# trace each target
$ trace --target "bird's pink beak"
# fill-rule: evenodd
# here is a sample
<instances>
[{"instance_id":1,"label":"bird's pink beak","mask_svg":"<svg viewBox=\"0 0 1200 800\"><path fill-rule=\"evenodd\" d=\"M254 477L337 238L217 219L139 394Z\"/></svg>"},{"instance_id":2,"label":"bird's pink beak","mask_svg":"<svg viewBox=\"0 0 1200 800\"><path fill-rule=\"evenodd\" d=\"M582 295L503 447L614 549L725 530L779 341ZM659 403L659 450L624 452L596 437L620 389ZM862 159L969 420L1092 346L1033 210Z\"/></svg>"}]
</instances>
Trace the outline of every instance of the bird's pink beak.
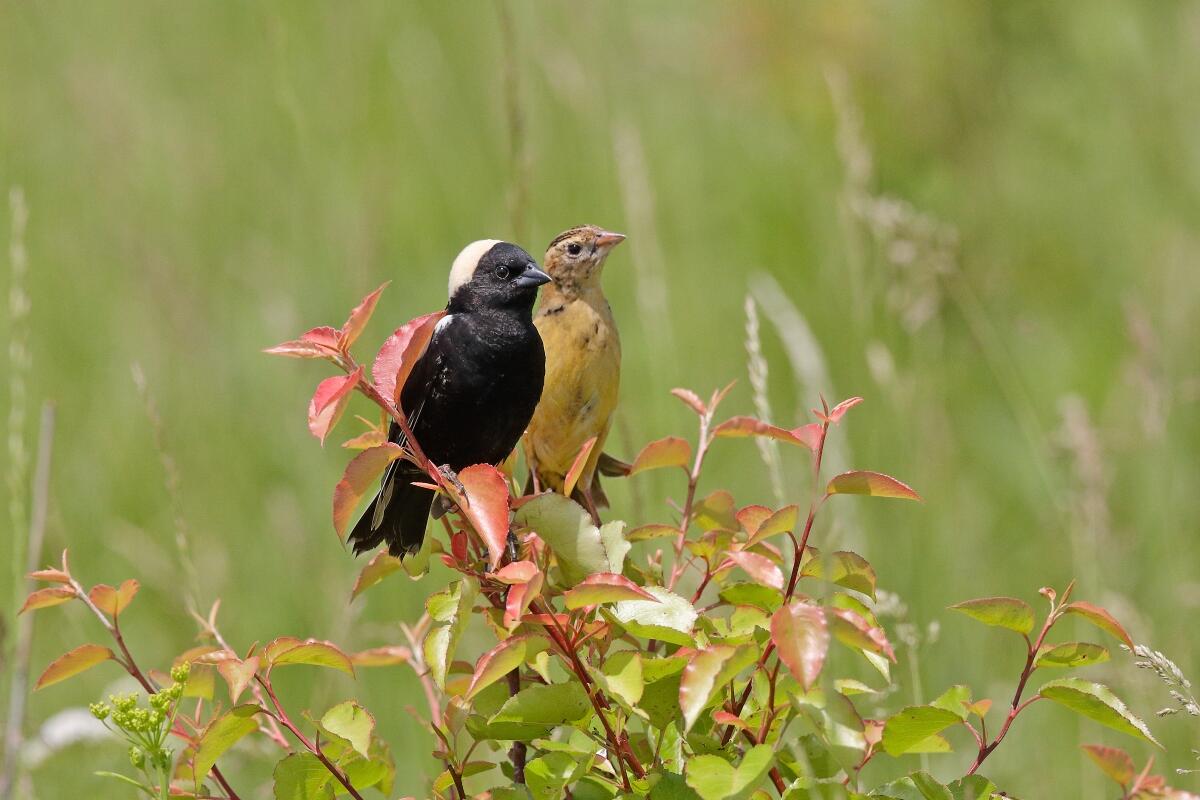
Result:
<instances>
[{"instance_id":1,"label":"bird's pink beak","mask_svg":"<svg viewBox=\"0 0 1200 800\"><path fill-rule=\"evenodd\" d=\"M608 249L618 244L626 239L625 235L620 233L608 231L602 231L596 236L595 243L596 249Z\"/></svg>"}]
</instances>

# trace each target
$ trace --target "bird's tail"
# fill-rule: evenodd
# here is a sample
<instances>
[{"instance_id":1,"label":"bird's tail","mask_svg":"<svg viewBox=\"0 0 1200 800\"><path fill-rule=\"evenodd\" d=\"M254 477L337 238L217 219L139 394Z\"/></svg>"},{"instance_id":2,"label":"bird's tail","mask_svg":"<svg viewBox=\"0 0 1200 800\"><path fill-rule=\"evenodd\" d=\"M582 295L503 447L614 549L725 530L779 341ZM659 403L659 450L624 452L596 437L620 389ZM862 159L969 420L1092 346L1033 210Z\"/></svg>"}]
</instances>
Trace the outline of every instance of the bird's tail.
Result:
<instances>
[{"instance_id":1,"label":"bird's tail","mask_svg":"<svg viewBox=\"0 0 1200 800\"><path fill-rule=\"evenodd\" d=\"M368 506L350 534L349 540L356 555L372 550L386 542L390 554L397 557L411 556L421 549L434 493L428 489L412 485L412 480L420 480L424 474L403 462L393 462L397 468L386 474L380 491Z\"/></svg>"}]
</instances>

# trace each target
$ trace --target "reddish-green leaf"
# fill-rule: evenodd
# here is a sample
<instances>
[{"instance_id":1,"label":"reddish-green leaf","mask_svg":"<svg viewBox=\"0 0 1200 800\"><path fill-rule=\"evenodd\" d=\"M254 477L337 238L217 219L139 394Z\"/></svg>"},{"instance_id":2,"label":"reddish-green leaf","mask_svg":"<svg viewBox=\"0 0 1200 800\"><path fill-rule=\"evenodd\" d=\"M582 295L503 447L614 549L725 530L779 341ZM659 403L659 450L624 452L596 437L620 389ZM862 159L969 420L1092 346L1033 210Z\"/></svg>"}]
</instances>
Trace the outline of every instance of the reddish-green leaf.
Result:
<instances>
[{"instance_id":1,"label":"reddish-green leaf","mask_svg":"<svg viewBox=\"0 0 1200 800\"><path fill-rule=\"evenodd\" d=\"M847 551L837 551L827 555L817 555L802 566L801 576L826 580L837 585L865 594L875 599L876 573L867 560L855 553Z\"/></svg>"},{"instance_id":2,"label":"reddish-green leaf","mask_svg":"<svg viewBox=\"0 0 1200 800\"><path fill-rule=\"evenodd\" d=\"M1123 750L1118 748L1099 745L1083 745L1082 747L1086 755L1097 764L1106 775L1123 788L1127 787L1136 773L1136 768L1130 756Z\"/></svg>"},{"instance_id":3,"label":"reddish-green leaf","mask_svg":"<svg viewBox=\"0 0 1200 800\"><path fill-rule=\"evenodd\" d=\"M830 616L829 622L835 637L843 644L851 648L887 656L892 662L896 661L894 651L882 628L874 625L860 614L845 608L828 608Z\"/></svg>"},{"instance_id":4,"label":"reddish-green leaf","mask_svg":"<svg viewBox=\"0 0 1200 800\"><path fill-rule=\"evenodd\" d=\"M390 463L403 455L403 451L396 443L389 443L365 450L350 461L346 468L342 478L336 486L333 495L333 521L335 530L340 538L344 538L347 526L358 503L364 494L368 491Z\"/></svg>"},{"instance_id":5,"label":"reddish-green leaf","mask_svg":"<svg viewBox=\"0 0 1200 800\"><path fill-rule=\"evenodd\" d=\"M673 388L670 393L686 405L698 415L702 416L707 413L707 407L699 397L691 390L684 388Z\"/></svg>"},{"instance_id":6,"label":"reddish-green leaf","mask_svg":"<svg viewBox=\"0 0 1200 800\"><path fill-rule=\"evenodd\" d=\"M728 560L739 567L758 582L776 589L783 589L783 575L779 568L766 557L758 554L744 551L733 551L726 554Z\"/></svg>"},{"instance_id":7,"label":"reddish-green leaf","mask_svg":"<svg viewBox=\"0 0 1200 800\"><path fill-rule=\"evenodd\" d=\"M772 513L771 509L761 505L749 505L737 511L736 517L742 529L747 535L747 537L752 537L764 521L771 517Z\"/></svg>"},{"instance_id":8,"label":"reddish-green leaf","mask_svg":"<svg viewBox=\"0 0 1200 800\"><path fill-rule=\"evenodd\" d=\"M307 332L299 339L286 342L264 350L264 353L297 358L327 358L335 354L339 350L338 331L331 327L324 326L315 328Z\"/></svg>"},{"instance_id":9,"label":"reddish-green leaf","mask_svg":"<svg viewBox=\"0 0 1200 800\"><path fill-rule=\"evenodd\" d=\"M401 559L390 555L386 550L379 550L360 572L353 587L351 599L355 598L367 589L375 585L391 574L402 569Z\"/></svg>"},{"instance_id":10,"label":"reddish-green leaf","mask_svg":"<svg viewBox=\"0 0 1200 800\"><path fill-rule=\"evenodd\" d=\"M837 404L829 413L826 419L831 423L835 424L839 423L841 419L847 411L862 402L864 398L858 397L852 397Z\"/></svg>"},{"instance_id":11,"label":"reddish-green leaf","mask_svg":"<svg viewBox=\"0 0 1200 800\"><path fill-rule=\"evenodd\" d=\"M67 602L76 596L75 590L70 586L64 587L50 587L36 590L27 597L18 615L27 611L50 607Z\"/></svg>"},{"instance_id":12,"label":"reddish-green leaf","mask_svg":"<svg viewBox=\"0 0 1200 800\"><path fill-rule=\"evenodd\" d=\"M926 752L925 745L928 741L945 729L962 721L954 712L933 706L914 706L906 708L889 718L884 726L881 740L884 749L889 755L896 757L907 753Z\"/></svg>"},{"instance_id":13,"label":"reddish-green leaf","mask_svg":"<svg viewBox=\"0 0 1200 800\"><path fill-rule=\"evenodd\" d=\"M342 443L342 447L348 449L363 450L379 446L387 442L387 433L384 429L373 428Z\"/></svg>"},{"instance_id":14,"label":"reddish-green leaf","mask_svg":"<svg viewBox=\"0 0 1200 800\"><path fill-rule=\"evenodd\" d=\"M781 508L761 523L753 534L747 540L745 549L749 549L773 537L796 529L799 508L795 505L789 505Z\"/></svg>"},{"instance_id":15,"label":"reddish-green leaf","mask_svg":"<svg viewBox=\"0 0 1200 800\"><path fill-rule=\"evenodd\" d=\"M379 288L367 295L351 313L346 322L339 331L339 345L343 351L347 351L365 328L374 311L382 291L389 285L390 281L382 284Z\"/></svg>"},{"instance_id":16,"label":"reddish-green leaf","mask_svg":"<svg viewBox=\"0 0 1200 800\"><path fill-rule=\"evenodd\" d=\"M463 513L485 543L489 552L489 564L493 569L499 564L504 552L509 531L510 493L504 476L492 465L478 464L466 468L458 473L459 480L466 491L466 502L462 506Z\"/></svg>"},{"instance_id":17,"label":"reddish-green leaf","mask_svg":"<svg viewBox=\"0 0 1200 800\"><path fill-rule=\"evenodd\" d=\"M1032 608L1025 602L1016 598L1006 597L987 597L965 601L949 607L988 625L1006 628L1027 636L1034 626L1034 613Z\"/></svg>"},{"instance_id":18,"label":"reddish-green leaf","mask_svg":"<svg viewBox=\"0 0 1200 800\"><path fill-rule=\"evenodd\" d=\"M921 501L920 496L910 487L896 479L881 473L869 471L850 471L834 477L827 486L827 495L840 494L850 494L913 500Z\"/></svg>"},{"instance_id":19,"label":"reddish-green leaf","mask_svg":"<svg viewBox=\"0 0 1200 800\"><path fill-rule=\"evenodd\" d=\"M132 601L139 588L138 580L128 579L122 583L120 587L115 589L111 586L104 584L97 585L90 590L89 597L95 605L110 616L115 617Z\"/></svg>"},{"instance_id":20,"label":"reddish-green leaf","mask_svg":"<svg viewBox=\"0 0 1200 800\"><path fill-rule=\"evenodd\" d=\"M1132 639L1120 623L1105 609L1087 602L1079 601L1068 604L1064 609L1065 613L1077 615L1082 617L1097 627L1109 633L1120 640L1130 648L1134 647Z\"/></svg>"},{"instance_id":21,"label":"reddish-green leaf","mask_svg":"<svg viewBox=\"0 0 1200 800\"><path fill-rule=\"evenodd\" d=\"M81 673L107 660L115 660L115 656L109 648L93 644L86 644L78 647L57 658L49 665L38 679L34 688L38 690L62 681Z\"/></svg>"},{"instance_id":22,"label":"reddish-green leaf","mask_svg":"<svg viewBox=\"0 0 1200 800\"><path fill-rule=\"evenodd\" d=\"M376 389L385 397L398 404L400 392L413 366L425 350L437 324L447 314L444 310L415 318L399 328L384 342L372 366L372 376Z\"/></svg>"},{"instance_id":23,"label":"reddish-green leaf","mask_svg":"<svg viewBox=\"0 0 1200 800\"><path fill-rule=\"evenodd\" d=\"M830 640L830 635L825 612L822 608L800 601L795 601L780 608L771 618L771 637L782 661L806 690L815 684L823 667Z\"/></svg>"},{"instance_id":24,"label":"reddish-green leaf","mask_svg":"<svg viewBox=\"0 0 1200 800\"><path fill-rule=\"evenodd\" d=\"M471 700L481 691L523 663L529 657L548 646L547 640L542 635L522 635L512 637L502 642L481 656L476 666L466 693L466 699Z\"/></svg>"},{"instance_id":25,"label":"reddish-green leaf","mask_svg":"<svg viewBox=\"0 0 1200 800\"><path fill-rule=\"evenodd\" d=\"M629 475L633 475L655 469L671 467L680 467L686 470L690 463L692 451L691 446L686 440L676 437L666 437L646 445L639 453L633 462Z\"/></svg>"},{"instance_id":26,"label":"reddish-green leaf","mask_svg":"<svg viewBox=\"0 0 1200 800\"><path fill-rule=\"evenodd\" d=\"M678 527L671 526L663 524L649 524L637 528L633 530L626 536L627 540L631 542L648 540L660 538L678 536L679 532Z\"/></svg>"},{"instance_id":27,"label":"reddish-green leaf","mask_svg":"<svg viewBox=\"0 0 1200 800\"><path fill-rule=\"evenodd\" d=\"M360 366L354 372L347 375L333 377L326 379L319 384L310 402L308 414L308 425L313 435L323 443L330 430L334 427L344 412L350 396L363 373Z\"/></svg>"},{"instance_id":28,"label":"reddish-green leaf","mask_svg":"<svg viewBox=\"0 0 1200 800\"><path fill-rule=\"evenodd\" d=\"M813 423L809 423L790 430L791 435L796 438L799 442L811 450L815 452L821 448L825 434L824 428L821 424Z\"/></svg>"},{"instance_id":29,"label":"reddish-green leaf","mask_svg":"<svg viewBox=\"0 0 1200 800\"><path fill-rule=\"evenodd\" d=\"M398 645L390 645L373 648L355 653L351 657L351 661L355 666L368 667L375 667L390 666L408 663L412 658L412 652L410 648Z\"/></svg>"},{"instance_id":30,"label":"reddish-green leaf","mask_svg":"<svg viewBox=\"0 0 1200 800\"><path fill-rule=\"evenodd\" d=\"M1109 651L1102 646L1096 644L1081 642L1071 642L1055 645L1043 645L1036 654L1035 665L1039 667L1063 667L1070 668L1084 666L1108 661L1110 656Z\"/></svg>"},{"instance_id":31,"label":"reddish-green leaf","mask_svg":"<svg viewBox=\"0 0 1200 800\"><path fill-rule=\"evenodd\" d=\"M231 702L235 704L253 679L259 667L260 659L259 655L251 655L243 661L235 658L226 659L218 662L216 668L228 685Z\"/></svg>"},{"instance_id":32,"label":"reddish-green leaf","mask_svg":"<svg viewBox=\"0 0 1200 800\"><path fill-rule=\"evenodd\" d=\"M766 437L790 444L811 447L809 442L798 436L792 431L773 425L750 416L735 416L717 426L714 431L715 436L725 438Z\"/></svg>"},{"instance_id":33,"label":"reddish-green leaf","mask_svg":"<svg viewBox=\"0 0 1200 800\"><path fill-rule=\"evenodd\" d=\"M597 441L597 437L592 437L584 443L564 478L562 494L568 497L572 495L579 478Z\"/></svg>"},{"instance_id":34,"label":"reddish-green leaf","mask_svg":"<svg viewBox=\"0 0 1200 800\"><path fill-rule=\"evenodd\" d=\"M564 594L565 607L570 610L606 603L630 600L647 600L658 602L657 598L623 576L612 573L599 573L590 576Z\"/></svg>"},{"instance_id":35,"label":"reddish-green leaf","mask_svg":"<svg viewBox=\"0 0 1200 800\"><path fill-rule=\"evenodd\" d=\"M732 494L726 490L716 490L704 498L695 506L693 516L696 523L704 530L714 530L719 529L734 530L739 527L735 514L736 506Z\"/></svg>"},{"instance_id":36,"label":"reddish-green leaf","mask_svg":"<svg viewBox=\"0 0 1200 800\"><path fill-rule=\"evenodd\" d=\"M510 587L507 593L503 623L510 630L518 624L530 604L539 594L544 582L544 576L533 561L520 561L507 564L495 573L496 578Z\"/></svg>"},{"instance_id":37,"label":"reddish-green leaf","mask_svg":"<svg viewBox=\"0 0 1200 800\"><path fill-rule=\"evenodd\" d=\"M271 642L263 651L270 667L301 664L325 667L340 670L353 677L354 669L351 660L346 654L330 642L312 639L302 640L292 637L279 637Z\"/></svg>"}]
</instances>

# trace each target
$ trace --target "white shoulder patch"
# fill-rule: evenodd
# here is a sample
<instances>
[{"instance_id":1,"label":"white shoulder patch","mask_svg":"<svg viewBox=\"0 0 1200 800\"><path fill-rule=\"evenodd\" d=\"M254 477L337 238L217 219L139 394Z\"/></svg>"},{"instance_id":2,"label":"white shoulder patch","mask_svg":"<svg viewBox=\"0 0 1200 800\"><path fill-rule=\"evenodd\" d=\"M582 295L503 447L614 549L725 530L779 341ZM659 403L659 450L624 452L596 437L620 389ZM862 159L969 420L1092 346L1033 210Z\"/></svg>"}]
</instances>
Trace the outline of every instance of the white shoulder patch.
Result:
<instances>
[{"instance_id":1,"label":"white shoulder patch","mask_svg":"<svg viewBox=\"0 0 1200 800\"><path fill-rule=\"evenodd\" d=\"M500 240L486 239L477 241L467 244L454 260L449 276L448 291L449 296L453 296L458 288L471 280L480 259L494 246L500 243ZM444 319L439 325L446 321Z\"/></svg>"},{"instance_id":2,"label":"white shoulder patch","mask_svg":"<svg viewBox=\"0 0 1200 800\"><path fill-rule=\"evenodd\" d=\"M436 336L449 326L454 316L453 314L448 314L441 319L436 324L433 332L433 336Z\"/></svg>"}]
</instances>

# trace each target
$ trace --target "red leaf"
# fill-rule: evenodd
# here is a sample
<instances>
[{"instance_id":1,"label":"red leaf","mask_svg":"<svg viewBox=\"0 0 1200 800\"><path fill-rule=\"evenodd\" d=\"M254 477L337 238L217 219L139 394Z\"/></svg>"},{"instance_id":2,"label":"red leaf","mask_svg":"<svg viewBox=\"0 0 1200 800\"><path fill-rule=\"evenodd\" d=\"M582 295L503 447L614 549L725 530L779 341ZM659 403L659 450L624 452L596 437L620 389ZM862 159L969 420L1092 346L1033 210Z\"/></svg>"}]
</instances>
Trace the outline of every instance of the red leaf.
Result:
<instances>
[{"instance_id":1,"label":"red leaf","mask_svg":"<svg viewBox=\"0 0 1200 800\"><path fill-rule=\"evenodd\" d=\"M403 451L396 443L389 443L365 450L350 461L345 470L342 478L336 486L333 495L333 521L335 530L340 538L344 538L347 525L358 502L384 471L388 464L402 456Z\"/></svg>"},{"instance_id":2,"label":"red leaf","mask_svg":"<svg viewBox=\"0 0 1200 800\"><path fill-rule=\"evenodd\" d=\"M728 560L739 567L758 582L779 589L783 589L783 579L782 572L767 557L746 551L734 551L727 554Z\"/></svg>"},{"instance_id":3,"label":"red leaf","mask_svg":"<svg viewBox=\"0 0 1200 800\"><path fill-rule=\"evenodd\" d=\"M603 603L630 600L649 600L655 602L660 602L658 598L635 584L624 576L613 573L598 573L589 576L564 594L565 607L570 610Z\"/></svg>"},{"instance_id":4,"label":"red leaf","mask_svg":"<svg viewBox=\"0 0 1200 800\"><path fill-rule=\"evenodd\" d=\"M132 578L123 582L118 590L105 584L100 584L92 588L89 593L89 597L95 605L110 616L115 617L131 602L139 588L139 583Z\"/></svg>"},{"instance_id":5,"label":"red leaf","mask_svg":"<svg viewBox=\"0 0 1200 800\"><path fill-rule=\"evenodd\" d=\"M354 372L347 375L330 377L319 384L309 405L308 422L310 430L323 444L327 435L341 417L349 400L350 395L364 372L360 366Z\"/></svg>"},{"instance_id":6,"label":"red leaf","mask_svg":"<svg viewBox=\"0 0 1200 800\"><path fill-rule=\"evenodd\" d=\"M304 334L300 339L289 341L264 350L264 353L297 358L327 358L335 354L338 350L338 330L325 326L312 329Z\"/></svg>"},{"instance_id":7,"label":"red leaf","mask_svg":"<svg viewBox=\"0 0 1200 800\"><path fill-rule=\"evenodd\" d=\"M707 408L701 399L691 390L684 388L675 388L671 390L671 394L680 400L697 414L702 416L707 413Z\"/></svg>"},{"instance_id":8,"label":"red leaf","mask_svg":"<svg viewBox=\"0 0 1200 800\"><path fill-rule=\"evenodd\" d=\"M382 291L389 285L390 281L383 284L377 289L365 297L353 311L339 332L339 346L344 351L348 351L350 347L363 331L374 311Z\"/></svg>"},{"instance_id":9,"label":"red leaf","mask_svg":"<svg viewBox=\"0 0 1200 800\"><path fill-rule=\"evenodd\" d=\"M408 663L412 658L412 651L407 647L395 645L372 648L351 655L351 662L357 666L370 667L388 666Z\"/></svg>"},{"instance_id":10,"label":"red leaf","mask_svg":"<svg viewBox=\"0 0 1200 800\"><path fill-rule=\"evenodd\" d=\"M825 433L822 425L814 423L810 423L791 430L790 433L802 444L815 452L820 448L824 438Z\"/></svg>"},{"instance_id":11,"label":"red leaf","mask_svg":"<svg viewBox=\"0 0 1200 800\"><path fill-rule=\"evenodd\" d=\"M444 310L415 318L399 328L384 342L372 366L372 376L376 389L385 397L398 404L400 392L413 366L424 351L438 322L447 314Z\"/></svg>"},{"instance_id":12,"label":"red leaf","mask_svg":"<svg viewBox=\"0 0 1200 800\"><path fill-rule=\"evenodd\" d=\"M510 585L527 583L535 578L540 572L537 566L531 561L526 561L511 562L494 573L494 577L501 582Z\"/></svg>"},{"instance_id":13,"label":"red leaf","mask_svg":"<svg viewBox=\"0 0 1200 800\"><path fill-rule=\"evenodd\" d=\"M691 456L691 446L686 440L676 437L666 437L648 444L639 452L632 465L629 473L630 477L640 472L669 467L680 467L687 469Z\"/></svg>"},{"instance_id":14,"label":"red leaf","mask_svg":"<svg viewBox=\"0 0 1200 800\"><path fill-rule=\"evenodd\" d=\"M811 447L810 443L798 437L795 432L778 427L749 416L735 416L717 426L714 431L714 435L725 438L742 438L756 436L760 436L782 441L789 444Z\"/></svg>"},{"instance_id":15,"label":"red leaf","mask_svg":"<svg viewBox=\"0 0 1200 800\"><path fill-rule=\"evenodd\" d=\"M543 574L532 561L520 561L507 564L495 573L495 577L500 581L509 585L506 601L506 608L503 618L504 625L510 630L518 624L532 600L536 598L540 591L544 580Z\"/></svg>"},{"instance_id":16,"label":"red leaf","mask_svg":"<svg viewBox=\"0 0 1200 800\"><path fill-rule=\"evenodd\" d=\"M882 473L867 471L851 471L839 475L830 480L827 489L827 495L840 494L864 495L921 501L921 497L910 487L898 480Z\"/></svg>"},{"instance_id":17,"label":"red leaf","mask_svg":"<svg viewBox=\"0 0 1200 800\"><path fill-rule=\"evenodd\" d=\"M736 384L736 379L721 389L715 389L710 398L708 408L714 413L720 404Z\"/></svg>"},{"instance_id":18,"label":"red leaf","mask_svg":"<svg viewBox=\"0 0 1200 800\"><path fill-rule=\"evenodd\" d=\"M258 669L260 662L259 656L251 656L243 661L233 658L217 662L217 669L228 685L231 701L235 705L239 698L251 682Z\"/></svg>"},{"instance_id":19,"label":"red leaf","mask_svg":"<svg viewBox=\"0 0 1200 800\"><path fill-rule=\"evenodd\" d=\"M721 710L714 710L711 715L716 723L726 725L732 725L740 729L746 730L750 730L749 724L737 716L727 711Z\"/></svg>"},{"instance_id":20,"label":"red leaf","mask_svg":"<svg viewBox=\"0 0 1200 800\"><path fill-rule=\"evenodd\" d=\"M848 646L885 655L894 662L896 661L894 651L882 628L873 625L861 615L851 610L840 608L829 608L828 611L832 618L830 622L838 639Z\"/></svg>"},{"instance_id":21,"label":"red leaf","mask_svg":"<svg viewBox=\"0 0 1200 800\"><path fill-rule=\"evenodd\" d=\"M507 483L501 473L492 465L478 464L466 468L458 473L458 477L466 491L465 503L459 503L464 514L488 547L490 567L494 569L499 563L504 552L509 528L509 509L510 495Z\"/></svg>"},{"instance_id":22,"label":"red leaf","mask_svg":"<svg viewBox=\"0 0 1200 800\"><path fill-rule=\"evenodd\" d=\"M93 644L85 644L74 649L54 660L40 676L35 685L35 691L67 679L88 669L106 660L115 660L115 656L109 648Z\"/></svg>"},{"instance_id":23,"label":"red leaf","mask_svg":"<svg viewBox=\"0 0 1200 800\"><path fill-rule=\"evenodd\" d=\"M528 657L548 647L548 642L542 635L522 635L512 637L500 643L480 657L477 663L465 695L468 700L503 676L520 666Z\"/></svg>"},{"instance_id":24,"label":"red leaf","mask_svg":"<svg viewBox=\"0 0 1200 800\"><path fill-rule=\"evenodd\" d=\"M837 424L849 409L864 401L862 397L852 397L839 403L829 412L828 419L829 423Z\"/></svg>"},{"instance_id":25,"label":"red leaf","mask_svg":"<svg viewBox=\"0 0 1200 800\"><path fill-rule=\"evenodd\" d=\"M28 596L18 614L22 614L27 611L50 607L67 602L76 596L75 589L69 587L50 587L37 590L33 592Z\"/></svg>"},{"instance_id":26,"label":"red leaf","mask_svg":"<svg viewBox=\"0 0 1200 800\"><path fill-rule=\"evenodd\" d=\"M342 447L348 449L353 449L362 450L381 445L387 441L387 432L380 429L371 429L349 440L343 442Z\"/></svg>"},{"instance_id":27,"label":"red leaf","mask_svg":"<svg viewBox=\"0 0 1200 800\"><path fill-rule=\"evenodd\" d=\"M750 505L739 510L736 515L738 521L742 528L746 533L748 537L753 537L763 522L772 516L772 511L767 507L760 505Z\"/></svg>"},{"instance_id":28,"label":"red leaf","mask_svg":"<svg viewBox=\"0 0 1200 800\"><path fill-rule=\"evenodd\" d=\"M1096 626L1119 639L1132 649L1134 645L1130 636L1120 623L1106 610L1093 604L1082 601L1078 601L1068 604L1064 609L1064 613L1075 614L1083 617Z\"/></svg>"},{"instance_id":29,"label":"red leaf","mask_svg":"<svg viewBox=\"0 0 1200 800\"><path fill-rule=\"evenodd\" d=\"M584 443L564 479L562 494L569 497L571 496L584 467L597 441L597 437L592 437Z\"/></svg>"},{"instance_id":30,"label":"red leaf","mask_svg":"<svg viewBox=\"0 0 1200 800\"><path fill-rule=\"evenodd\" d=\"M800 601L796 601L776 611L771 620L771 637L783 662L806 690L815 684L823 667L830 641L830 637L825 612L819 607Z\"/></svg>"}]
</instances>

